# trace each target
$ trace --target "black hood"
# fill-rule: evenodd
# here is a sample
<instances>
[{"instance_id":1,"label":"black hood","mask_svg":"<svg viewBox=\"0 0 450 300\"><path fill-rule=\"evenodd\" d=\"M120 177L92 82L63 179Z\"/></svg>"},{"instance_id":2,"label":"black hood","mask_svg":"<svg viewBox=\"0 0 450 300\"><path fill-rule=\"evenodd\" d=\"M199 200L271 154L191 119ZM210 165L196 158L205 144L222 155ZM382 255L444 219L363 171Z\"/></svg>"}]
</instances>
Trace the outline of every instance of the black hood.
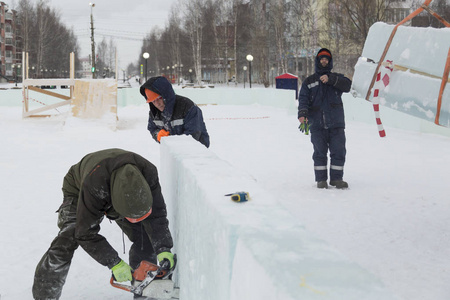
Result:
<instances>
[{"instance_id":1,"label":"black hood","mask_svg":"<svg viewBox=\"0 0 450 300\"><path fill-rule=\"evenodd\" d=\"M172 115L174 104L175 106L175 93L173 89L172 85L166 78L161 76L156 76L158 77L153 77L147 80L140 88L140 93L146 100L147 98L145 94L145 89L148 89L160 95L164 98L165 108L163 114L168 116ZM156 108L150 101L150 108L154 114L157 110Z\"/></svg>"},{"instance_id":2,"label":"black hood","mask_svg":"<svg viewBox=\"0 0 450 300\"><path fill-rule=\"evenodd\" d=\"M331 72L331 71L333 67L333 60L332 56L331 51L326 48L321 48L316 56L315 61L315 72L319 74L325 74ZM328 64L325 68L322 67L320 63L320 58L318 54L322 52L323 51L325 51L329 53L331 57Z\"/></svg>"}]
</instances>

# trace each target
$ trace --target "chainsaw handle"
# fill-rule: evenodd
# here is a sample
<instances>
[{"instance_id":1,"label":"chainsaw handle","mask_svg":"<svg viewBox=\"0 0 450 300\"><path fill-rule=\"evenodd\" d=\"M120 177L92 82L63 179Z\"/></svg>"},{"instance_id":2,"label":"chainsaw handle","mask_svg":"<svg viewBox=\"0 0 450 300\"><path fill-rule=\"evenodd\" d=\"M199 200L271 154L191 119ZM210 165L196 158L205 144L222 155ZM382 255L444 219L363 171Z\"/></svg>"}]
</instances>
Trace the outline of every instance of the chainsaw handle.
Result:
<instances>
[{"instance_id":1,"label":"chainsaw handle","mask_svg":"<svg viewBox=\"0 0 450 300\"><path fill-rule=\"evenodd\" d=\"M127 285L118 283L115 281L113 276L111 276L110 283L113 287L121 289L126 291L131 292L132 288L132 286Z\"/></svg>"}]
</instances>

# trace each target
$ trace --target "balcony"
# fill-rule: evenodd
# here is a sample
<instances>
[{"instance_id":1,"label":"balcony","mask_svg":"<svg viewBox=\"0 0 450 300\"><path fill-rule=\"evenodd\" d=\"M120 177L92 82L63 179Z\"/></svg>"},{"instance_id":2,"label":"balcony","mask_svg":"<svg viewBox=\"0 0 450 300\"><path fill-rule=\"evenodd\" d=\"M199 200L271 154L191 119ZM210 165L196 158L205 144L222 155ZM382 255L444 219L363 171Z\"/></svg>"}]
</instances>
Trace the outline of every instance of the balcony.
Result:
<instances>
[{"instance_id":1,"label":"balcony","mask_svg":"<svg viewBox=\"0 0 450 300\"><path fill-rule=\"evenodd\" d=\"M5 20L13 20L13 14L9 12L7 13L5 13Z\"/></svg>"},{"instance_id":2,"label":"balcony","mask_svg":"<svg viewBox=\"0 0 450 300\"><path fill-rule=\"evenodd\" d=\"M13 36L13 33L11 32L5 32L5 38L11 38L12 40Z\"/></svg>"}]
</instances>

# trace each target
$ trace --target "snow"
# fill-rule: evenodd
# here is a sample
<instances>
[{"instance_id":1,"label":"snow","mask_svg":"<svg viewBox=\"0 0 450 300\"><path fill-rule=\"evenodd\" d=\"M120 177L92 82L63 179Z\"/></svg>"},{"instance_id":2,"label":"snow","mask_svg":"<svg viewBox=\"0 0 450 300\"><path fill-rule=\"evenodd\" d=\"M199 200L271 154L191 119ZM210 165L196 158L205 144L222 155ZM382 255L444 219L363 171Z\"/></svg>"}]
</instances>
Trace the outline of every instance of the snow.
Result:
<instances>
[{"instance_id":1,"label":"snow","mask_svg":"<svg viewBox=\"0 0 450 300\"><path fill-rule=\"evenodd\" d=\"M401 299L448 299L450 274L448 259L450 252L449 225L450 206L448 202L447 169L450 162L450 139L443 136L399 129L385 125L388 137L379 139L374 121L369 119L367 124L347 118L347 158L345 178L350 184L350 190L316 190L313 176L312 147L308 137L299 132L296 117L284 109L258 105L208 105L201 107L211 139L210 151L239 170L244 170L271 194L277 196L275 200L293 216L298 224L380 279L384 285ZM55 212L62 200L61 185L68 168L89 152L112 147L117 147L137 152L160 167L160 146L151 139L146 129L148 109L146 105L133 106L119 107L117 129L113 131L99 121L71 121L66 127L64 115L45 119L21 119L21 107L0 107L0 130L3 142L0 170L3 194L1 198L2 214L0 221L2 246L0 250L0 291L1 299L30 299L35 266L57 232ZM92 299L93 295L100 299L124 299L124 292L109 286L110 271L93 260L80 248L75 255L63 293L63 299ZM122 254L122 236L116 225L105 221L102 225L102 232L125 259L128 254ZM258 295L272 295L271 285L259 287ZM357 100L348 95L345 99L346 106ZM253 255L243 251L242 257ZM214 261L215 257L207 257L206 261ZM267 282L261 272L261 282ZM1 100L5 91L0 91ZM126 241L126 250L131 245Z\"/></svg>"}]
</instances>

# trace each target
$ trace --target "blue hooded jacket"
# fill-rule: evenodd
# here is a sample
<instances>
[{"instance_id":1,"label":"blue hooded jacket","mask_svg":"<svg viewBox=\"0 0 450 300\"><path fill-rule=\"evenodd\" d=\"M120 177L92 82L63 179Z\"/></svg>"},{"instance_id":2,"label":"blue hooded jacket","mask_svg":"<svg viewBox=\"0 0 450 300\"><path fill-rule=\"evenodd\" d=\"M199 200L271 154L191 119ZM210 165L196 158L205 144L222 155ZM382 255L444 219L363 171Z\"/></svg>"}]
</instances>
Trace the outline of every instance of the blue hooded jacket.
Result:
<instances>
[{"instance_id":1,"label":"blue hooded jacket","mask_svg":"<svg viewBox=\"0 0 450 300\"><path fill-rule=\"evenodd\" d=\"M172 135L190 135L204 145L209 148L210 141L200 108L191 100L185 97L175 94L171 84L165 77L159 76L151 78L140 87L140 93L147 99L144 89L148 89L163 97L165 103L165 107L163 111L158 110L152 102L149 103L150 111L149 110L148 128L153 138L157 141L158 132L163 128Z\"/></svg>"},{"instance_id":2,"label":"blue hooded jacket","mask_svg":"<svg viewBox=\"0 0 450 300\"><path fill-rule=\"evenodd\" d=\"M299 95L298 118L302 117L306 117L310 126L310 131L313 132L321 129L336 128L345 128L345 119L342 99L341 97L343 92L349 92L351 87L351 80L341 74L331 72L333 65L333 61L330 50L323 48L317 53L328 52L330 57L327 67L322 67L320 63L321 56L317 55L315 59L315 73L304 80ZM322 83L319 78L323 75L328 75L328 83Z\"/></svg>"}]
</instances>

